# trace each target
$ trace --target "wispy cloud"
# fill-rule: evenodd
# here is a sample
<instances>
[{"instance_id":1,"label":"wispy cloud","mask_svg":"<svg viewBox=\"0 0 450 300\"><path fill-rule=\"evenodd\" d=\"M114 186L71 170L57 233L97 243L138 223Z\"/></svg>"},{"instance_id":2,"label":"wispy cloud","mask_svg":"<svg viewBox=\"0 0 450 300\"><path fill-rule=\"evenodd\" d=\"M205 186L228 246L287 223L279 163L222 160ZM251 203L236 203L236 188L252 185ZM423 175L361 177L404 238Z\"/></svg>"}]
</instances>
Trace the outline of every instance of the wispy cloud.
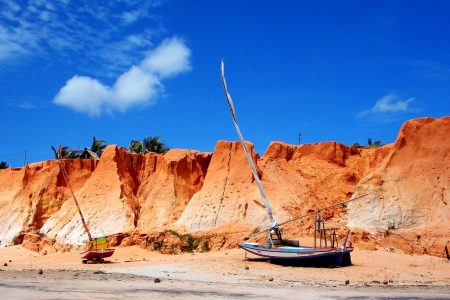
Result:
<instances>
[{"instance_id":1,"label":"wispy cloud","mask_svg":"<svg viewBox=\"0 0 450 300\"><path fill-rule=\"evenodd\" d=\"M76 75L67 81L65 85L54 98L54 103L60 105L68 107L77 111L93 116L98 116L104 113L111 113L117 111L122 112L133 106L154 104L164 87L160 80L191 70L190 57L191 51L181 39L175 37L164 41L157 47L149 52L146 56L138 65L134 65L118 77L112 86L105 85L98 80L90 77Z\"/></svg>"},{"instance_id":2,"label":"wispy cloud","mask_svg":"<svg viewBox=\"0 0 450 300\"><path fill-rule=\"evenodd\" d=\"M448 80L450 77L450 67L440 62L423 60L416 60L411 63L411 74L415 76L436 80Z\"/></svg>"},{"instance_id":3,"label":"wispy cloud","mask_svg":"<svg viewBox=\"0 0 450 300\"><path fill-rule=\"evenodd\" d=\"M23 101L19 103L18 102L17 107L18 107L22 109L35 109L39 107L38 105L29 101Z\"/></svg>"},{"instance_id":4,"label":"wispy cloud","mask_svg":"<svg viewBox=\"0 0 450 300\"><path fill-rule=\"evenodd\" d=\"M43 107L43 103L42 101L16 100L10 99L6 99L3 101L2 102L9 107L12 107L26 110L37 109Z\"/></svg>"},{"instance_id":5,"label":"wispy cloud","mask_svg":"<svg viewBox=\"0 0 450 300\"><path fill-rule=\"evenodd\" d=\"M91 1L87 0L69 1L52 1L32 0L22 1L0 0L0 64L14 63L23 56L52 59L59 58L69 60L76 56L78 65L95 66L111 70L116 73L123 71L131 63L138 63L135 58L142 56L151 45L151 41L157 33L161 31L161 26L152 17L152 10L162 2L152 0L132 1ZM136 27L130 27L133 23L145 21L148 29L136 31Z\"/></svg>"},{"instance_id":6,"label":"wispy cloud","mask_svg":"<svg viewBox=\"0 0 450 300\"><path fill-rule=\"evenodd\" d=\"M367 110L358 113L355 117L363 117L371 115L390 115L412 111L410 105L414 100L414 98L409 98L405 100L401 100L397 95L393 94L389 94L376 101L373 107Z\"/></svg>"},{"instance_id":7,"label":"wispy cloud","mask_svg":"<svg viewBox=\"0 0 450 300\"><path fill-rule=\"evenodd\" d=\"M147 11L141 9L137 9L135 10L127 11L123 13L122 13L121 17L124 23L128 25L129 24L131 24L135 22L141 18L147 16Z\"/></svg>"}]
</instances>

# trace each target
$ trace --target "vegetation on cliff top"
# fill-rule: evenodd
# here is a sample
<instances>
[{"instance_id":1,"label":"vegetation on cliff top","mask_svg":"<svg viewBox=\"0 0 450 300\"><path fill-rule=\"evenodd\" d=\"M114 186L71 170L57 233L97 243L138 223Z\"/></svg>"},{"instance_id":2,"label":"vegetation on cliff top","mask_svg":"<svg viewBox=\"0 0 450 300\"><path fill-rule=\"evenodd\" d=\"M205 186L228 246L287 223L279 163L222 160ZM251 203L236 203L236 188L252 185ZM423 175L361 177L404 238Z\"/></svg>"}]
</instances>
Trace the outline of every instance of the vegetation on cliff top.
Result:
<instances>
[{"instance_id":1,"label":"vegetation on cliff top","mask_svg":"<svg viewBox=\"0 0 450 300\"><path fill-rule=\"evenodd\" d=\"M142 141L132 140L129 147L129 151L132 153L143 154L150 152L153 152L162 154L166 153L169 149L161 139L157 136L154 137L150 136L145 138Z\"/></svg>"}]
</instances>

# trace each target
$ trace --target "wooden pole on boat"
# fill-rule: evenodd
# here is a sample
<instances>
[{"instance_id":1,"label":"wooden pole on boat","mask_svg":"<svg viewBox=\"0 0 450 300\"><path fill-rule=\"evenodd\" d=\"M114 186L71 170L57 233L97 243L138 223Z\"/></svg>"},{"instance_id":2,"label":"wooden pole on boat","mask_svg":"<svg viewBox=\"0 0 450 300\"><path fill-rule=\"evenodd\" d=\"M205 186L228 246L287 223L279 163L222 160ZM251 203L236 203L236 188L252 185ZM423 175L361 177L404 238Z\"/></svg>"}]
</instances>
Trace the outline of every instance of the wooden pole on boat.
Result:
<instances>
[{"instance_id":1,"label":"wooden pole on boat","mask_svg":"<svg viewBox=\"0 0 450 300\"><path fill-rule=\"evenodd\" d=\"M317 216L315 220L314 233L314 248L316 248L316 243L318 228L318 223Z\"/></svg>"},{"instance_id":2,"label":"wooden pole on boat","mask_svg":"<svg viewBox=\"0 0 450 300\"><path fill-rule=\"evenodd\" d=\"M63 174L64 179L68 186L73 198L82 221L83 226L88 236L89 240L90 241L94 240L93 239L90 232L86 222L82 213L78 202L74 192L72 188L67 174L65 169L64 164L62 157L62 143L60 144L59 155L59 161L61 170Z\"/></svg>"},{"instance_id":3,"label":"wooden pole on boat","mask_svg":"<svg viewBox=\"0 0 450 300\"><path fill-rule=\"evenodd\" d=\"M350 230L348 230L344 241L343 246L345 249L347 247L347 243L349 236Z\"/></svg>"}]
</instances>

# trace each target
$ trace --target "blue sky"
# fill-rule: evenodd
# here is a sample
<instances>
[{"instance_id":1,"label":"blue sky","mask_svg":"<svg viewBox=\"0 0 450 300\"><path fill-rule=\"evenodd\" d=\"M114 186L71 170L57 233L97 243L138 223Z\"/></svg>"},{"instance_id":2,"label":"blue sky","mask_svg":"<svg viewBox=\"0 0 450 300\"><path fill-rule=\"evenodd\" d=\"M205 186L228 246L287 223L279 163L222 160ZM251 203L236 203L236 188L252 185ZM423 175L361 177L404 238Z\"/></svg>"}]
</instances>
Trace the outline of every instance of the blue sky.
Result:
<instances>
[{"instance_id":1,"label":"blue sky","mask_svg":"<svg viewBox=\"0 0 450 300\"><path fill-rule=\"evenodd\" d=\"M73 148L89 146L93 135L110 143L127 147L132 139L142 139L147 136L160 136L169 147L213 151L217 140L237 140L220 81L220 60L224 57L228 87L233 97L240 125L246 139L253 142L261 156L271 141L277 140L295 144L301 131L303 144L331 140L348 144L366 144L368 138L386 143L394 141L401 124L408 119L425 116L438 117L450 114L450 1L155 1L77 1L71 0L49 1L22 1L0 0L0 160L14 166L23 166L25 149L28 163L52 158L51 146L61 142Z\"/></svg>"}]
</instances>

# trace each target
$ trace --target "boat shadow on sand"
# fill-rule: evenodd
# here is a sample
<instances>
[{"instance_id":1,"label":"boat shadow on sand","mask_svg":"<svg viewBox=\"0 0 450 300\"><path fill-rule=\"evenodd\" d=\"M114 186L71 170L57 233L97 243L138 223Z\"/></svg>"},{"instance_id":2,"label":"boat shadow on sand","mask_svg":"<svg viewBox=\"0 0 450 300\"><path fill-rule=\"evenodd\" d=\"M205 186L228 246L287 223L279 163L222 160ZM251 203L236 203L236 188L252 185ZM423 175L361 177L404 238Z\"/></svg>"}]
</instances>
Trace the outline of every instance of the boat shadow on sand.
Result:
<instances>
[{"instance_id":1,"label":"boat shadow on sand","mask_svg":"<svg viewBox=\"0 0 450 300\"><path fill-rule=\"evenodd\" d=\"M347 266L355 266L351 262L345 266L333 264L328 262L322 261L293 261L273 260L265 258L253 257L250 258L248 257L244 259L244 261L255 262L266 262L272 264L278 265L284 267L290 267L303 268L301 267L310 268L341 268Z\"/></svg>"}]
</instances>

